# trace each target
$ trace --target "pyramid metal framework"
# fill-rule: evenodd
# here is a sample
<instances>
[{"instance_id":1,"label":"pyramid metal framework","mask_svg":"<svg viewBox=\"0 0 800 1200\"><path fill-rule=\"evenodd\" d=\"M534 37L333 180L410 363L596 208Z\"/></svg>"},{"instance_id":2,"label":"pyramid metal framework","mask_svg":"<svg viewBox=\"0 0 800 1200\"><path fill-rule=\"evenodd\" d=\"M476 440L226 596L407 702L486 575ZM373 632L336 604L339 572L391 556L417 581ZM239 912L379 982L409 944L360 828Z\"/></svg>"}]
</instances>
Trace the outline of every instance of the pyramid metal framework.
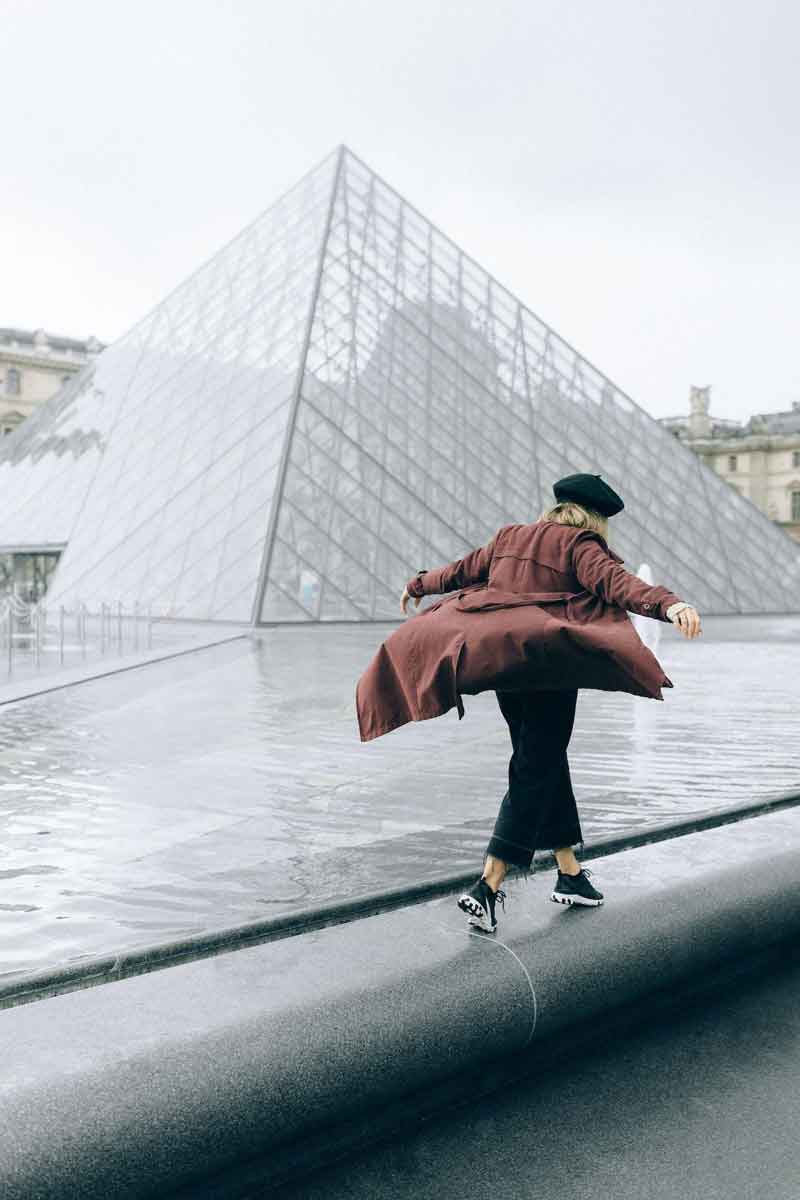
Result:
<instances>
[{"instance_id":1,"label":"pyramid metal framework","mask_svg":"<svg viewBox=\"0 0 800 1200\"><path fill-rule=\"evenodd\" d=\"M533 521L552 500L552 481L579 470L597 473L624 496L626 507L610 524L611 543L632 571L645 559L656 578L709 614L798 611L800 556L796 544L498 283L344 147L340 147L0 444L0 550L64 548L47 601L138 604L160 615L242 622L397 620L403 583L420 568L442 565L485 543L502 524Z\"/></svg>"}]
</instances>

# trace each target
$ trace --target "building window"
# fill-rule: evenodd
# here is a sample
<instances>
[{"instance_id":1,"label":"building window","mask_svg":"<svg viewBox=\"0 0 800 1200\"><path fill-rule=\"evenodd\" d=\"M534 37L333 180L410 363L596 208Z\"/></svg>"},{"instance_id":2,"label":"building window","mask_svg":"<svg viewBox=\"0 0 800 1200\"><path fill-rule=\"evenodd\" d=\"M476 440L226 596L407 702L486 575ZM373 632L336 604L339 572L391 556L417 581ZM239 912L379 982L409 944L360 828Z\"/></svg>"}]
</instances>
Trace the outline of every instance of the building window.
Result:
<instances>
[{"instance_id":1,"label":"building window","mask_svg":"<svg viewBox=\"0 0 800 1200\"><path fill-rule=\"evenodd\" d=\"M6 377L6 393L10 395L19 395L21 392L21 375L18 369L12 367L7 370Z\"/></svg>"},{"instance_id":2,"label":"building window","mask_svg":"<svg viewBox=\"0 0 800 1200\"><path fill-rule=\"evenodd\" d=\"M791 521L800 521L800 491L793 491L791 494Z\"/></svg>"},{"instance_id":3,"label":"building window","mask_svg":"<svg viewBox=\"0 0 800 1200\"><path fill-rule=\"evenodd\" d=\"M728 470L732 472L737 470L737 455L728 455Z\"/></svg>"},{"instance_id":4,"label":"building window","mask_svg":"<svg viewBox=\"0 0 800 1200\"><path fill-rule=\"evenodd\" d=\"M792 453L792 467L800 467L800 450L794 450Z\"/></svg>"}]
</instances>

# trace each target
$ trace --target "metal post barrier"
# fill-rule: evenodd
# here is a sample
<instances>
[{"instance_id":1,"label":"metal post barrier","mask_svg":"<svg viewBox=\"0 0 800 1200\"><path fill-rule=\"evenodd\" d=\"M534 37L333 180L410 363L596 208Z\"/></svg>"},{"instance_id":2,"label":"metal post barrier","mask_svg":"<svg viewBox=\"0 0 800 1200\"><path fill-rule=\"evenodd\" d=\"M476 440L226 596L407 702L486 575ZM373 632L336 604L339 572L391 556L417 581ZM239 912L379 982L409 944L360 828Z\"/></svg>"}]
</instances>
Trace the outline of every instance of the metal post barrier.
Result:
<instances>
[{"instance_id":1,"label":"metal post barrier","mask_svg":"<svg viewBox=\"0 0 800 1200\"><path fill-rule=\"evenodd\" d=\"M69 604L58 605L58 664L63 667L66 663L70 631L74 629L84 663L98 647L92 639L96 635L101 655L113 653L115 639L118 655L134 651L138 653L153 649L155 624L157 619L152 600L145 604L138 600L127 614L121 600L116 604L116 640L112 625L114 618L112 603L100 602L97 612L90 612L88 604L76 598L74 613ZM55 652L55 627L53 641L49 642L48 609L42 600L28 603L11 593L0 597L0 660L5 659L7 674L11 677L15 672L20 652L26 664L34 663L38 671L50 664L50 651ZM130 647L125 639L130 625ZM94 621L100 624L95 630Z\"/></svg>"}]
</instances>

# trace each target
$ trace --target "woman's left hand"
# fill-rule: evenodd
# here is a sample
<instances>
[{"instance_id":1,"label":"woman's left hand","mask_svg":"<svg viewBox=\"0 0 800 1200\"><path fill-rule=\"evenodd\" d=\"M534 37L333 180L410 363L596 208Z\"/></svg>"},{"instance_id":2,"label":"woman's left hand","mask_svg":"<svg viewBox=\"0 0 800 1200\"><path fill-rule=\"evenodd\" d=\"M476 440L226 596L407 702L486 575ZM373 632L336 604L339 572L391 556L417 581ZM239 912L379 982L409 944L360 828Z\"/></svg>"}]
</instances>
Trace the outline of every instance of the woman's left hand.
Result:
<instances>
[{"instance_id":1,"label":"woman's left hand","mask_svg":"<svg viewBox=\"0 0 800 1200\"><path fill-rule=\"evenodd\" d=\"M407 616L407 607L409 599L413 599L416 607L418 609L421 601L421 597L412 597L406 588L404 588L401 599L400 604L402 612Z\"/></svg>"}]
</instances>

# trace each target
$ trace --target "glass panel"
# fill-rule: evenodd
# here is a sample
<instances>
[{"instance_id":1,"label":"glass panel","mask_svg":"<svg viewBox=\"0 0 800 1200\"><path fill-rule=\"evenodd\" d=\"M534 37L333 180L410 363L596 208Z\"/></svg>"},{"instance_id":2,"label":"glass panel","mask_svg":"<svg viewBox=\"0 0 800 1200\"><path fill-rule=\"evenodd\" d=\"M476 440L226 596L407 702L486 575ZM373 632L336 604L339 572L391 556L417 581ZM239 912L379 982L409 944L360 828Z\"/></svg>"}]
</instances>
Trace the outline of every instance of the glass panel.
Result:
<instances>
[{"instance_id":1,"label":"glass panel","mask_svg":"<svg viewBox=\"0 0 800 1200\"><path fill-rule=\"evenodd\" d=\"M328 249L306 365L298 422L314 449L287 473L286 495L318 528L315 567L322 576L319 619L340 617L342 594L367 607L371 618L396 617L396 598L408 576L419 568L441 566L486 540L504 523L533 520L552 500L552 481L577 470L598 473L624 495L626 507L614 520L611 536L633 572L646 560L659 580L712 611L728 611L737 593L732 576L744 571L754 580L776 554L788 565L781 576L770 570L763 597L775 610L794 606L800 566L788 553L780 532L700 461L548 327L347 154L336 207L345 217ZM380 578L376 588L362 574L359 584L340 547L356 536L348 520L358 524L360 561ZM749 557L739 544L743 535L754 545ZM320 491L312 490L305 475L316 476ZM734 519L720 516L733 505Z\"/></svg>"},{"instance_id":2,"label":"glass panel","mask_svg":"<svg viewBox=\"0 0 800 1200\"><path fill-rule=\"evenodd\" d=\"M149 601L156 611L185 617L250 620L291 405L297 384L333 184L336 157L332 155L121 340L101 355L81 386L70 385L38 414L41 431L28 433L29 459L47 436L66 461L64 436L73 436L81 471L53 469L39 491L34 491L32 475L16 470L19 518L8 525L22 526L25 508L52 512L50 532L69 542L48 591L55 603L77 594L90 605L117 598L126 606Z\"/></svg>"}]
</instances>

